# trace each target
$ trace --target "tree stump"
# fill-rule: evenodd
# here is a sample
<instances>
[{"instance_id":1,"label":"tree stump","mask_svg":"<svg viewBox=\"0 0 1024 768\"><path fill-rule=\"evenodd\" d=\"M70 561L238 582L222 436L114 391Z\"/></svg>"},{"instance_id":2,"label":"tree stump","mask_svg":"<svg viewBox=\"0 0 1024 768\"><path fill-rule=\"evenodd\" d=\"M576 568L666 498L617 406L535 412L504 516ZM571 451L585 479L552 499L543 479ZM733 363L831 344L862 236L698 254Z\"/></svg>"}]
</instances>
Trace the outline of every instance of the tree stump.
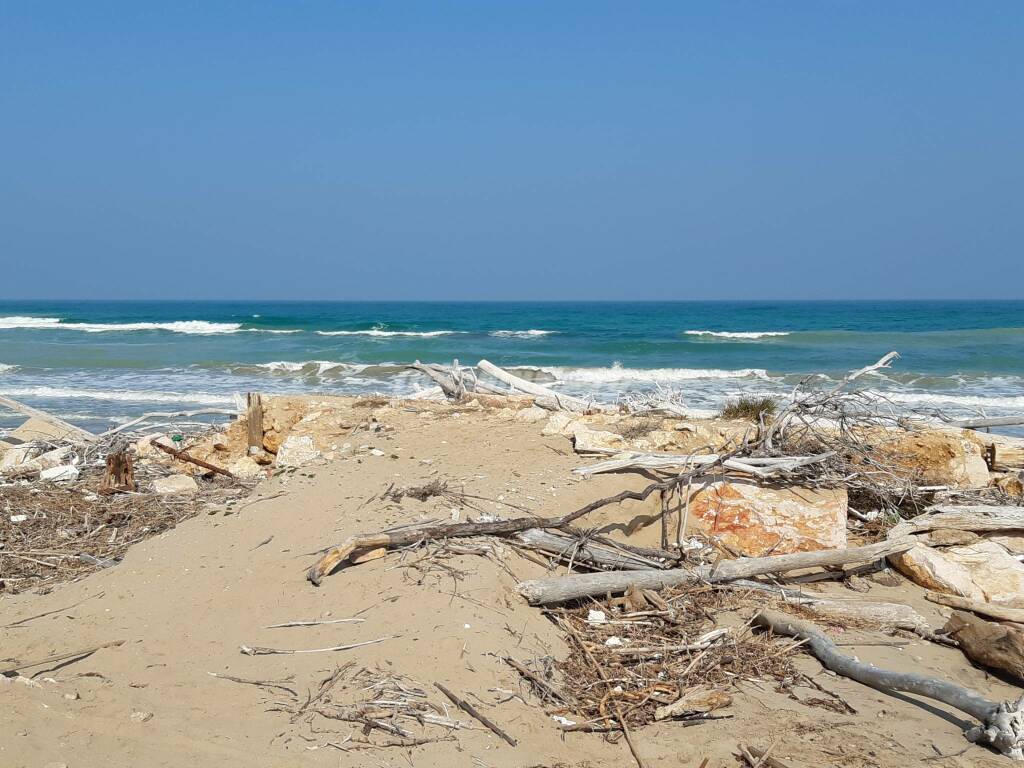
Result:
<instances>
[{"instance_id":1,"label":"tree stump","mask_svg":"<svg viewBox=\"0 0 1024 768\"><path fill-rule=\"evenodd\" d=\"M106 470L98 491L101 495L109 495L119 492L132 492L138 489L134 476L134 469L131 455L127 453L126 449L122 446L108 454L106 461Z\"/></svg>"},{"instance_id":2,"label":"tree stump","mask_svg":"<svg viewBox=\"0 0 1024 768\"><path fill-rule=\"evenodd\" d=\"M248 449L250 455L261 453L263 449L263 409L261 395L255 392L250 392L247 396L247 405Z\"/></svg>"}]
</instances>

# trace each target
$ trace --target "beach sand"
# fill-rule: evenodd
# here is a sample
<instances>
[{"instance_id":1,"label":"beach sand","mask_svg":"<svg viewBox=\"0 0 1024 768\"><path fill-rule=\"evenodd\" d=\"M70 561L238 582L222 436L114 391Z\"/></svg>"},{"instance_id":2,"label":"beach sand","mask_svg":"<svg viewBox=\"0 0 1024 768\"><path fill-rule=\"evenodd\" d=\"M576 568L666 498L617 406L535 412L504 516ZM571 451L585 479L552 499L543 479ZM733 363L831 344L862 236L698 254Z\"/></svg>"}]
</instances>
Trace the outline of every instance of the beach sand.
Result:
<instances>
[{"instance_id":1,"label":"beach sand","mask_svg":"<svg viewBox=\"0 0 1024 768\"><path fill-rule=\"evenodd\" d=\"M479 501L481 511L508 516L510 503L544 516L563 513L623 488L643 486L644 478L609 475L580 481L570 471L589 461L574 454L566 437L541 435L541 426L482 411L409 403L374 411L390 429L360 439L383 453L346 454L264 480L245 503L199 515L130 549L122 564L42 594L24 593L0 598L0 626L49 611L57 612L0 630L0 657L30 658L122 640L78 662L31 669L33 684L0 678L0 765L155 768L159 766L415 766L423 768L633 765L624 740L612 744L598 734L564 733L500 656L564 658L568 650L562 634L542 611L528 606L515 590L517 580L544 576L545 568L499 543L490 556L454 554L437 561L414 549L337 571L315 589L304 578L318 551L355 534L428 519L449 520L452 507L440 500L367 501L392 485L410 486L441 478L491 501ZM858 714L842 714L800 703L775 690L775 681L739 683L728 718L689 728L667 721L637 730L635 737L650 766L735 766L736 744L776 745L772 754L788 766L1002 766L1008 761L963 739L966 717L939 704L886 695L826 673L810 657L797 657L798 666L849 702ZM513 748L463 713L456 714L469 728L452 732L448 740L411 747L359 750L360 725L320 718L308 723L274 707L288 697L210 674L282 682L305 699L341 664L405 676L442 704L434 683L440 682L467 699L519 741ZM1020 694L1016 688L970 665L959 651L912 638L904 646L872 645L847 649L880 665L946 676L999 700ZM909 602L935 626L944 624L940 608L923 600L923 591L906 583L895 588L872 584L870 599ZM304 650L381 639L385 641L344 652L244 656L241 645ZM272 623L357 616L364 622L268 629ZM343 417L360 418L349 400L337 406ZM845 641L880 635L849 629ZM850 595L840 584L825 584L823 592ZM462 520L480 511L461 509Z\"/></svg>"}]
</instances>

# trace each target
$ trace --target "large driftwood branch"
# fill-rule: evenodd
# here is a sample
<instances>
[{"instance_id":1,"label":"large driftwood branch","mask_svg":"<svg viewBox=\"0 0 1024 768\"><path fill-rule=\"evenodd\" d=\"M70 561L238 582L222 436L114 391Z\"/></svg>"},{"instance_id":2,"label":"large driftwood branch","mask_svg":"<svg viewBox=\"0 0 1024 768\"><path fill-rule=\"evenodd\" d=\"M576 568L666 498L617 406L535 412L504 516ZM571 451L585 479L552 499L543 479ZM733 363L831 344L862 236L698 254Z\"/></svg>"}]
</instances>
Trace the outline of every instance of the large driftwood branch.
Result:
<instances>
[{"instance_id":1,"label":"large driftwood branch","mask_svg":"<svg viewBox=\"0 0 1024 768\"><path fill-rule=\"evenodd\" d=\"M546 399L553 399L561 410L580 412L593 409L594 404L585 400L560 393L543 386L518 377L498 367L486 360L480 360L476 367L481 371L519 391ZM542 400L537 402L542 405Z\"/></svg>"},{"instance_id":2,"label":"large driftwood branch","mask_svg":"<svg viewBox=\"0 0 1024 768\"><path fill-rule=\"evenodd\" d=\"M163 444L158 440L153 440L150 444L161 451L170 455L178 460L195 465L213 472L233 479L235 477L230 471L189 455L185 450L179 450Z\"/></svg>"},{"instance_id":3,"label":"large driftwood branch","mask_svg":"<svg viewBox=\"0 0 1024 768\"><path fill-rule=\"evenodd\" d=\"M776 634L805 640L809 649L827 669L883 692L899 691L916 694L942 702L976 718L982 724L968 732L967 739L989 744L1004 755L1016 760L1024 760L1024 696L1019 701L998 703L988 700L976 692L948 681L912 673L890 671L861 662L840 652L834 642L816 626L775 611L761 611L754 618L754 624L770 630Z\"/></svg>"},{"instance_id":4,"label":"large driftwood branch","mask_svg":"<svg viewBox=\"0 0 1024 768\"><path fill-rule=\"evenodd\" d=\"M532 529L567 529L572 522L600 508L627 500L643 501L656 491L663 491L684 484L708 471L733 454L725 454L717 463L650 484L640 491L626 490L614 495L596 500L566 515L550 518L524 517L477 523L458 523L410 528L387 532L356 534L340 544L329 549L307 572L307 579L317 587L323 578L356 553L382 548L387 549L412 545L422 541L475 536L508 536Z\"/></svg>"},{"instance_id":5,"label":"large driftwood branch","mask_svg":"<svg viewBox=\"0 0 1024 768\"><path fill-rule=\"evenodd\" d=\"M916 543L913 539L889 540L868 546L838 550L828 550L722 561L715 566L671 569L660 571L621 571L572 575L548 579L523 581L518 586L519 592L532 604L550 604L592 596L623 592L634 586L641 589L659 589L705 582L716 583L813 567L837 566L858 562L869 562L910 549Z\"/></svg>"},{"instance_id":6,"label":"large driftwood branch","mask_svg":"<svg viewBox=\"0 0 1024 768\"><path fill-rule=\"evenodd\" d=\"M515 535L512 541L529 548L552 554L566 561L604 569L633 570L662 569L666 567L664 563L624 550L601 544L588 539L556 531L531 528Z\"/></svg>"},{"instance_id":7,"label":"large driftwood branch","mask_svg":"<svg viewBox=\"0 0 1024 768\"><path fill-rule=\"evenodd\" d=\"M93 443L97 441L98 437L92 433L69 423L55 416L12 399L4 396L0 396L0 405L23 415L40 419L49 423L68 433L65 438L72 442Z\"/></svg>"},{"instance_id":8,"label":"large driftwood branch","mask_svg":"<svg viewBox=\"0 0 1024 768\"><path fill-rule=\"evenodd\" d=\"M1024 425L1024 415L1014 416L958 420L950 422L951 426L967 429L980 429L992 427Z\"/></svg>"},{"instance_id":9,"label":"large driftwood branch","mask_svg":"<svg viewBox=\"0 0 1024 768\"><path fill-rule=\"evenodd\" d=\"M572 473L587 476L609 472L636 469L668 470L708 465L719 460L719 454L693 455L676 455L659 453L645 454L639 453L616 458L574 469ZM783 474L803 466L820 462L834 456L834 451L817 455L770 458L730 458L722 461L723 468L765 478Z\"/></svg>"},{"instance_id":10,"label":"large driftwood branch","mask_svg":"<svg viewBox=\"0 0 1024 768\"><path fill-rule=\"evenodd\" d=\"M898 538L908 535L943 529L961 530L974 532L1024 529L1024 506L937 506L917 517L902 521L891 529L888 535L893 538Z\"/></svg>"},{"instance_id":11,"label":"large driftwood branch","mask_svg":"<svg viewBox=\"0 0 1024 768\"><path fill-rule=\"evenodd\" d=\"M959 609L970 611L979 615L1003 621L1024 624L1024 609L1006 606L943 593L928 592L924 597L931 602Z\"/></svg>"}]
</instances>

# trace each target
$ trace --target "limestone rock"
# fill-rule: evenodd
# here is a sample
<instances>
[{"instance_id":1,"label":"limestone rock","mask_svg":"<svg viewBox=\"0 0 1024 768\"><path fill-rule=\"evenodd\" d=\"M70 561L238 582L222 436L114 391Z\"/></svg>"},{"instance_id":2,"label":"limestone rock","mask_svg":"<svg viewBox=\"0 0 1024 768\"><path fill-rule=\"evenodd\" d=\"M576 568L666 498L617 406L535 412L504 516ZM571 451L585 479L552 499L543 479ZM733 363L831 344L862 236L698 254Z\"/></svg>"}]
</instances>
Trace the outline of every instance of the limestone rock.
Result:
<instances>
[{"instance_id":1,"label":"limestone rock","mask_svg":"<svg viewBox=\"0 0 1024 768\"><path fill-rule=\"evenodd\" d=\"M999 544L1008 550L1012 555L1024 555L1024 535L1020 532L1011 532L1007 533L997 533L984 536L988 540Z\"/></svg>"},{"instance_id":2,"label":"limestone rock","mask_svg":"<svg viewBox=\"0 0 1024 768\"><path fill-rule=\"evenodd\" d=\"M312 438L308 436L296 436L292 435L282 442L277 452L276 466L297 467L302 466L314 460L320 456L320 452L316 448Z\"/></svg>"},{"instance_id":3,"label":"limestone rock","mask_svg":"<svg viewBox=\"0 0 1024 768\"><path fill-rule=\"evenodd\" d=\"M260 464L252 456L245 456L231 464L227 469L236 477L242 479L252 479L262 477L264 473Z\"/></svg>"},{"instance_id":4,"label":"limestone rock","mask_svg":"<svg viewBox=\"0 0 1024 768\"><path fill-rule=\"evenodd\" d=\"M22 467L29 462L42 453L41 447L31 444L25 444L21 445L15 445L8 449L0 458L0 473Z\"/></svg>"},{"instance_id":5,"label":"limestone rock","mask_svg":"<svg viewBox=\"0 0 1024 768\"><path fill-rule=\"evenodd\" d=\"M153 489L155 493L163 495L186 494L194 494L198 492L199 488L194 478L186 475L177 474L155 480L153 484Z\"/></svg>"},{"instance_id":6,"label":"limestone rock","mask_svg":"<svg viewBox=\"0 0 1024 768\"><path fill-rule=\"evenodd\" d=\"M574 444L574 450L578 453L588 453L613 454L622 451L629 446L621 435L611 432L593 429L584 424L575 424L572 433Z\"/></svg>"},{"instance_id":7,"label":"limestone rock","mask_svg":"<svg viewBox=\"0 0 1024 768\"><path fill-rule=\"evenodd\" d=\"M569 415L560 411L556 411L551 414L546 425L542 430L542 435L547 436L563 435L568 436L572 434L571 425L575 425L576 419Z\"/></svg>"},{"instance_id":8,"label":"limestone rock","mask_svg":"<svg viewBox=\"0 0 1024 768\"><path fill-rule=\"evenodd\" d=\"M276 429L272 429L265 432L264 434L262 443L265 450L270 453L276 454L280 448L282 443L282 436Z\"/></svg>"},{"instance_id":9,"label":"limestone rock","mask_svg":"<svg viewBox=\"0 0 1024 768\"><path fill-rule=\"evenodd\" d=\"M994 480L994 485L1008 496L1015 499L1019 499L1024 496L1024 482L1021 478L1014 474L1007 474Z\"/></svg>"},{"instance_id":10,"label":"limestone rock","mask_svg":"<svg viewBox=\"0 0 1024 768\"><path fill-rule=\"evenodd\" d=\"M943 631L960 642L960 648L968 658L984 666L1000 670L1009 674L1019 682L1024 682L1024 627L1014 624L989 621L964 611L955 611L945 626Z\"/></svg>"},{"instance_id":11,"label":"limestone rock","mask_svg":"<svg viewBox=\"0 0 1024 768\"><path fill-rule=\"evenodd\" d=\"M846 547L847 494L845 490L825 490L796 487L764 487L749 482L731 480L707 484L692 493L689 503L689 523L720 539L728 546L748 556L757 556Z\"/></svg>"},{"instance_id":12,"label":"limestone rock","mask_svg":"<svg viewBox=\"0 0 1024 768\"><path fill-rule=\"evenodd\" d=\"M146 458L166 455L153 446L153 442L158 442L164 445L173 446L172 442L165 434L157 433L156 434L146 435L137 441L135 447L137 456L141 458Z\"/></svg>"},{"instance_id":13,"label":"limestone rock","mask_svg":"<svg viewBox=\"0 0 1024 768\"><path fill-rule=\"evenodd\" d=\"M925 588L984 601L997 602L1019 601L1024 594L1024 567L999 544L989 540L981 540L972 544L939 549L919 545L890 559L897 568L914 581Z\"/></svg>"},{"instance_id":14,"label":"limestone rock","mask_svg":"<svg viewBox=\"0 0 1024 768\"><path fill-rule=\"evenodd\" d=\"M981 444L963 435L960 431L938 430L922 430L913 432L893 432L879 438L875 449L880 458L915 474L920 485L946 485L956 488L968 488L985 487L989 482L989 472L983 456Z\"/></svg>"},{"instance_id":15,"label":"limestone rock","mask_svg":"<svg viewBox=\"0 0 1024 768\"><path fill-rule=\"evenodd\" d=\"M540 422L548 417L548 411L535 405L524 409L516 411L514 416L515 420L530 423Z\"/></svg>"}]
</instances>

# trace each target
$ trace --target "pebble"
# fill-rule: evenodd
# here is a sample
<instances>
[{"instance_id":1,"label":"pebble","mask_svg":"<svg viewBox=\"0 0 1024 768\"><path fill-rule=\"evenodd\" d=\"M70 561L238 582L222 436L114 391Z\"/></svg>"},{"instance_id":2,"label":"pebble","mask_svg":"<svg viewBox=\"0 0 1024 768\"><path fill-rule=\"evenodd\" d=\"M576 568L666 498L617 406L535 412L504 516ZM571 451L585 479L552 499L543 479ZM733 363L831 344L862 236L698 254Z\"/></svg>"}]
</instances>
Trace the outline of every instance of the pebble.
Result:
<instances>
[{"instance_id":1,"label":"pebble","mask_svg":"<svg viewBox=\"0 0 1024 768\"><path fill-rule=\"evenodd\" d=\"M146 722L153 718L154 714L155 713L143 711L136 711L131 714L130 718L133 722L142 723Z\"/></svg>"}]
</instances>

